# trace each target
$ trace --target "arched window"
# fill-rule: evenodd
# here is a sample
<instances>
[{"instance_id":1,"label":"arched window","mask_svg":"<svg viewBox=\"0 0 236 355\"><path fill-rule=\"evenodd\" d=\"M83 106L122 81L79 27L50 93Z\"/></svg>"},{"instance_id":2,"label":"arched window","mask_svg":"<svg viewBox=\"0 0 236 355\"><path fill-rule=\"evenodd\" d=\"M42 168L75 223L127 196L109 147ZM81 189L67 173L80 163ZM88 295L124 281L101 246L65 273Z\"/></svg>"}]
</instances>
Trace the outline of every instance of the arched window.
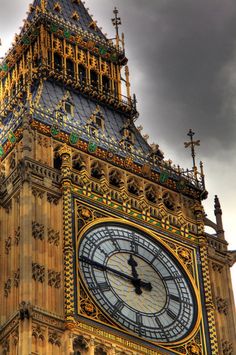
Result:
<instances>
[{"instance_id":1,"label":"arched window","mask_svg":"<svg viewBox=\"0 0 236 355\"><path fill-rule=\"evenodd\" d=\"M79 80L81 84L85 84L86 82L86 68L82 65L78 65L78 68Z\"/></svg>"},{"instance_id":2,"label":"arched window","mask_svg":"<svg viewBox=\"0 0 236 355\"><path fill-rule=\"evenodd\" d=\"M54 53L54 68L59 71L63 70L62 69L62 58L58 53Z\"/></svg>"},{"instance_id":3,"label":"arched window","mask_svg":"<svg viewBox=\"0 0 236 355\"><path fill-rule=\"evenodd\" d=\"M95 88L99 87L98 86L98 75L93 69L90 73L91 83L91 85Z\"/></svg>"},{"instance_id":4,"label":"arched window","mask_svg":"<svg viewBox=\"0 0 236 355\"><path fill-rule=\"evenodd\" d=\"M74 63L71 59L67 58L66 63L66 67L67 75L69 75L73 77L74 77Z\"/></svg>"},{"instance_id":5,"label":"arched window","mask_svg":"<svg viewBox=\"0 0 236 355\"><path fill-rule=\"evenodd\" d=\"M114 82L114 96L117 97L118 97L118 86L117 82Z\"/></svg>"},{"instance_id":6,"label":"arched window","mask_svg":"<svg viewBox=\"0 0 236 355\"><path fill-rule=\"evenodd\" d=\"M103 76L102 80L103 92L108 94L110 90L110 81L108 77L107 76Z\"/></svg>"}]
</instances>

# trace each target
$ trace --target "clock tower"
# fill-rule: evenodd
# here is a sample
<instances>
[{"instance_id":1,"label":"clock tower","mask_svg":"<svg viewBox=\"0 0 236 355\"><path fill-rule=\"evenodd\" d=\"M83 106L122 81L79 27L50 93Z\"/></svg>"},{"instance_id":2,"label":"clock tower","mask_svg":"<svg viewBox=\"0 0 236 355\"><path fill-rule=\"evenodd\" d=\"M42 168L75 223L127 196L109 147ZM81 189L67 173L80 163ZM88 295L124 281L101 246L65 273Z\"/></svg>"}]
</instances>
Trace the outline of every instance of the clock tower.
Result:
<instances>
[{"instance_id":1,"label":"clock tower","mask_svg":"<svg viewBox=\"0 0 236 355\"><path fill-rule=\"evenodd\" d=\"M119 36L120 17L116 8L112 21L116 31L115 41L108 39L89 14L81 0L35 0L29 8L28 16L20 33L0 65L0 198L0 353L14 355L44 354L73 355L160 355L168 354L201 355L232 355L236 352L235 309L229 268L236 260L236 253L228 251L222 224L222 214L219 199L215 198L216 223L205 218L202 202L207 196L202 165L199 172L195 164L192 170L185 171L166 160L158 145L149 145L135 123L138 116L135 96L131 96L128 66L124 48L124 37ZM193 132L189 131L190 145L194 156ZM210 235L204 231L206 225L214 229L216 234Z\"/></svg>"}]
</instances>

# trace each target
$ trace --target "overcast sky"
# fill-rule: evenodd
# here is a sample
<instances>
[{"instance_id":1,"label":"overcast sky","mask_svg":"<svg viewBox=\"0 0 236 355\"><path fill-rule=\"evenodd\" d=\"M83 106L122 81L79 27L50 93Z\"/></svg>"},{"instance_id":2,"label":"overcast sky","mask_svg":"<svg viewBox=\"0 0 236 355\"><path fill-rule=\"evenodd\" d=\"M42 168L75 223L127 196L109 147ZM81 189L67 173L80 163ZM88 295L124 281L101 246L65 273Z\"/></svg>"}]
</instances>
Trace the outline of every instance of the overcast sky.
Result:
<instances>
[{"instance_id":1,"label":"overcast sky","mask_svg":"<svg viewBox=\"0 0 236 355\"><path fill-rule=\"evenodd\" d=\"M223 211L224 227L230 250L236 249L236 120L235 116L236 104L236 0L90 0L86 0L86 5L109 38L115 35L110 21L114 6L118 7L122 21L121 31L125 32L126 46L126 53L129 59L132 91L137 95L140 116L136 124L144 126L143 132L150 135L149 143L157 142L167 158L187 169L192 167L190 152L185 149L183 143L188 139L186 134L191 127L196 133L196 139L201 139L201 145L197 152L197 160L203 160L205 168L206 181L209 198L204 204L208 217L214 219L213 206L215 193L219 196ZM30 2L26 0L0 0L0 35L2 42L0 49L0 57L4 54L14 37L14 33L18 31ZM236 291L236 265L233 270L233 282Z\"/></svg>"}]
</instances>

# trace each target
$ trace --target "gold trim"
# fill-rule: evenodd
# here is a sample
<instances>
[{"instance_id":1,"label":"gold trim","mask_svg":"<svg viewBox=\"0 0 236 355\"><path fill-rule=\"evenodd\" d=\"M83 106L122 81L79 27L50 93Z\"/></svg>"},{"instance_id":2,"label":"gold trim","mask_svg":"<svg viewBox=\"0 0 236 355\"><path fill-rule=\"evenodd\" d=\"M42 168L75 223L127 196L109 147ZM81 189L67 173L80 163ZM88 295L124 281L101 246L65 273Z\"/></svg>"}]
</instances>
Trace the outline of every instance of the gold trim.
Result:
<instances>
[{"instance_id":1,"label":"gold trim","mask_svg":"<svg viewBox=\"0 0 236 355\"><path fill-rule=\"evenodd\" d=\"M194 326L192 330L189 335L180 341L176 342L166 343L158 342L154 342L151 340L145 340L153 344L160 346L166 346L171 347L184 344L190 340L196 333L199 328L202 317L202 310L199 291L198 290L194 280L192 276L178 255L176 255L168 244L161 239L161 236L157 235L157 231L156 233L142 226L136 224L132 222L126 220L122 218L100 218L89 223L85 226L81 228L81 229L76 237L76 254L77 256L80 240L85 233L94 226L101 224L108 223L119 223L127 225L140 230L149 235L160 243L163 247L167 249L174 259L176 259L181 266L185 272L190 282L194 292L197 303L197 307L198 311L197 318ZM136 333L129 332L125 329L118 323L118 327L122 327L119 330L123 331L128 334L138 338L144 340L144 339L135 334ZM88 291L96 305L98 305L98 303L91 294L85 285L87 291ZM76 260L76 269L79 270L79 265L77 257ZM102 308L102 310L106 315L106 313ZM108 315L109 319L112 318ZM116 323L116 321L113 322Z\"/></svg>"}]
</instances>

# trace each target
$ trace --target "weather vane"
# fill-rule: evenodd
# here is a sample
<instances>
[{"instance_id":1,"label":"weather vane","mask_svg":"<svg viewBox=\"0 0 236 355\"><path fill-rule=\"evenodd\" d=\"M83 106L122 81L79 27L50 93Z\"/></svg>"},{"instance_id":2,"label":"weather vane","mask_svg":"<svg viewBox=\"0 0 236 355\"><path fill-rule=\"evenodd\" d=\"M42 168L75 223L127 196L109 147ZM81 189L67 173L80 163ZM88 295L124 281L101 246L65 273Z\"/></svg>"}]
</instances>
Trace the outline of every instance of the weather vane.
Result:
<instances>
[{"instance_id":1,"label":"weather vane","mask_svg":"<svg viewBox=\"0 0 236 355\"><path fill-rule=\"evenodd\" d=\"M191 131L193 130L191 128L187 134L190 138L190 142L185 142L184 144L185 148L191 147L191 152L193 160L193 169L196 176L197 170L195 159L195 146L200 146L200 140L194 141L193 138L194 134L195 136L195 132Z\"/></svg>"},{"instance_id":2,"label":"weather vane","mask_svg":"<svg viewBox=\"0 0 236 355\"><path fill-rule=\"evenodd\" d=\"M122 18L118 17L118 13L119 13L118 9L115 7L113 12L115 15L115 17L111 19L112 21L113 26L116 28L116 35L118 39L119 37L119 27L122 23L121 24L121 19Z\"/></svg>"}]
</instances>

